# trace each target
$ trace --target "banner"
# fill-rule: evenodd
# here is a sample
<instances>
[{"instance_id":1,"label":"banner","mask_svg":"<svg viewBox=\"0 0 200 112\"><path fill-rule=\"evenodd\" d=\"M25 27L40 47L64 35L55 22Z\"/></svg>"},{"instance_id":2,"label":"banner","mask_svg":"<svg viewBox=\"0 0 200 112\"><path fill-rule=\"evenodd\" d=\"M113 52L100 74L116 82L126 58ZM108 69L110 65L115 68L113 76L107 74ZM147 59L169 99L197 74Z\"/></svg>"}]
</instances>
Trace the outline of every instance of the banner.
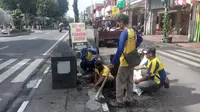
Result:
<instances>
[{"instance_id":1,"label":"banner","mask_svg":"<svg viewBox=\"0 0 200 112\"><path fill-rule=\"evenodd\" d=\"M190 4L194 3L198 0L175 0L175 4L178 5L186 5L187 3Z\"/></svg>"},{"instance_id":2,"label":"banner","mask_svg":"<svg viewBox=\"0 0 200 112\"><path fill-rule=\"evenodd\" d=\"M84 48L87 48L88 46L87 37L86 39L86 34L85 23L70 23L71 36L72 46L75 51L79 51Z\"/></svg>"},{"instance_id":3,"label":"banner","mask_svg":"<svg viewBox=\"0 0 200 112\"><path fill-rule=\"evenodd\" d=\"M112 7L112 15L118 15L119 13L119 9L115 7Z\"/></svg>"},{"instance_id":4,"label":"banner","mask_svg":"<svg viewBox=\"0 0 200 112\"><path fill-rule=\"evenodd\" d=\"M118 0L118 2L116 6L118 8L123 8L125 4L125 0Z\"/></svg>"}]
</instances>

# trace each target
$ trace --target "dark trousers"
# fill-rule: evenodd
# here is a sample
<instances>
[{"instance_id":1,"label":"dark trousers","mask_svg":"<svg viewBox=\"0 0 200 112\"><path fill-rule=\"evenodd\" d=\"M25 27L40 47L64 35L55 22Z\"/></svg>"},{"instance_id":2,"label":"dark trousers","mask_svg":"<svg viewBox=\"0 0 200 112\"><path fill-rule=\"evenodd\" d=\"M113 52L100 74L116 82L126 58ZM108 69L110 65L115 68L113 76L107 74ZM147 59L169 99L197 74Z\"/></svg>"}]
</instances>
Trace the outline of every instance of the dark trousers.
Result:
<instances>
[{"instance_id":1,"label":"dark trousers","mask_svg":"<svg viewBox=\"0 0 200 112\"><path fill-rule=\"evenodd\" d=\"M85 71L87 71L89 68L89 70L93 70L94 66L94 64L86 64L88 63L83 61L80 63L80 67Z\"/></svg>"}]
</instances>

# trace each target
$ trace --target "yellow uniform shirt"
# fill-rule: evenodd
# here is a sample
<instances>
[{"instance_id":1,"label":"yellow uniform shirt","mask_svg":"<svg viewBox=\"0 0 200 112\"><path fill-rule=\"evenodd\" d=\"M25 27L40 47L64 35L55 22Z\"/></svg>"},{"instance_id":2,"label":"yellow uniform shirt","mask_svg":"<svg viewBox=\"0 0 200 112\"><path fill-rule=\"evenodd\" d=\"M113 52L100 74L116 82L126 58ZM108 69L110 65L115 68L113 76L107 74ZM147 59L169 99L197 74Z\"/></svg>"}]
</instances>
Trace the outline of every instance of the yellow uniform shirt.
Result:
<instances>
[{"instance_id":1,"label":"yellow uniform shirt","mask_svg":"<svg viewBox=\"0 0 200 112\"><path fill-rule=\"evenodd\" d=\"M95 72L97 73L102 77L106 77L107 76L112 79L113 79L115 78L111 75L110 70L107 66L104 66L103 70L99 72L99 70L95 68Z\"/></svg>"},{"instance_id":2,"label":"yellow uniform shirt","mask_svg":"<svg viewBox=\"0 0 200 112\"><path fill-rule=\"evenodd\" d=\"M127 54L136 49L136 44L137 36L134 30L133 29L129 29L127 30L128 32L128 38L124 47L124 49L123 53L125 54ZM128 64L124 57L124 55L122 54L120 58L120 66L128 66Z\"/></svg>"}]
</instances>

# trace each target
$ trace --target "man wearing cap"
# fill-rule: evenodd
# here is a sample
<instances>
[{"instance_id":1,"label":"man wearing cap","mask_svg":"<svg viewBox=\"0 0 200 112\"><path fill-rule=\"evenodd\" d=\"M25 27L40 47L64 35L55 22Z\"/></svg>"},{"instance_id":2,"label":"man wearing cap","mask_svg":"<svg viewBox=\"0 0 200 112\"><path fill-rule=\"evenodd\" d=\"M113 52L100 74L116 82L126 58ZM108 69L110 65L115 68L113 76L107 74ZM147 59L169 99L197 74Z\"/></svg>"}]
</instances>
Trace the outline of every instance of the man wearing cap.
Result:
<instances>
[{"instance_id":1,"label":"man wearing cap","mask_svg":"<svg viewBox=\"0 0 200 112\"><path fill-rule=\"evenodd\" d=\"M117 51L111 63L111 64L108 65L109 68L113 68L115 64L118 60L120 60L120 64L117 75L116 80L116 100L115 102L111 102L110 105L114 107L118 107L120 108L124 106L125 105L129 105L132 103L133 85L133 72L132 68L128 65L127 60L126 60L124 55L129 53L133 51L142 43L143 39L136 31L128 26L129 24L129 16L123 14L118 17L118 21L120 29L124 30L123 31L120 36ZM123 92L126 90L126 93Z\"/></svg>"},{"instance_id":2,"label":"man wearing cap","mask_svg":"<svg viewBox=\"0 0 200 112\"><path fill-rule=\"evenodd\" d=\"M110 69L106 66L102 64L102 61L98 60L95 62L95 67L94 72L95 70L94 75L94 85L93 86L95 87L100 86L103 82L106 76L108 77L108 79L105 85L105 87L111 87L112 89L113 81L114 78L110 72Z\"/></svg>"},{"instance_id":3,"label":"man wearing cap","mask_svg":"<svg viewBox=\"0 0 200 112\"><path fill-rule=\"evenodd\" d=\"M87 72L89 69L89 71L93 70L95 61L96 61L97 58L98 60L98 56L95 50L89 50L85 48L81 50L81 56L80 57L81 61L80 66L83 70ZM93 54L94 55L96 55L96 57L92 59Z\"/></svg>"},{"instance_id":4,"label":"man wearing cap","mask_svg":"<svg viewBox=\"0 0 200 112\"><path fill-rule=\"evenodd\" d=\"M158 57L156 57L156 49L152 47L153 48L147 48L147 49L143 51L145 53L148 60L143 66L137 66L134 68L135 70L146 69L147 71L146 70L146 75L142 75L144 76L140 79L138 80L135 80L135 84L137 84L137 87L143 90L143 91L154 92L156 91L165 84L166 77L166 73L164 67L162 63Z\"/></svg>"}]
</instances>

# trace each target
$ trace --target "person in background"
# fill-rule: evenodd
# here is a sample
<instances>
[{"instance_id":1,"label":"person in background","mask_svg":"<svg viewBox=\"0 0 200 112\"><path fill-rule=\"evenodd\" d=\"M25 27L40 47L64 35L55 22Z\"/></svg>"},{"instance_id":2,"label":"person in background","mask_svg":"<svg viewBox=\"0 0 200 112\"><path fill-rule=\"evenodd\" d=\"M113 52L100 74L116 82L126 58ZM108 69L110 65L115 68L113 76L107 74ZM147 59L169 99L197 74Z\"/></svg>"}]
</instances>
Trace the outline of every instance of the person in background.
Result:
<instances>
[{"instance_id":1,"label":"person in background","mask_svg":"<svg viewBox=\"0 0 200 112\"><path fill-rule=\"evenodd\" d=\"M93 87L97 88L96 87L101 85L103 82L106 76L108 76L107 82L106 83L104 87L111 88L112 88L114 84L113 80L114 78L110 72L110 69L106 66L102 64L102 61L98 60L95 62L95 68L93 73L94 75L94 83Z\"/></svg>"},{"instance_id":2,"label":"person in background","mask_svg":"<svg viewBox=\"0 0 200 112\"><path fill-rule=\"evenodd\" d=\"M135 80L135 84L137 84L137 87L144 91L149 92L154 92L158 90L162 87L168 88L169 86L168 77L167 79L166 73L164 67L162 63L158 57L156 57L156 49L152 47L151 48L147 48L147 49L143 51L145 53L148 60L144 65L137 66L134 68L135 70L146 69L146 75L143 74L141 79L137 80Z\"/></svg>"},{"instance_id":3,"label":"person in background","mask_svg":"<svg viewBox=\"0 0 200 112\"><path fill-rule=\"evenodd\" d=\"M133 71L131 67L130 68L123 54L127 54L133 51L134 50L142 43L143 39L140 35L137 34L133 29L128 27L129 21L129 16L123 14L119 16L117 20L119 22L119 26L122 31L123 29L123 32L121 33L118 46L117 51L111 63L111 64L108 65L109 68L113 68L115 64L118 60L120 60L120 64L117 75L116 80L116 100L115 102L111 102L110 105L114 107L118 107L120 108L127 104L129 107L132 102L133 86ZM124 94L124 90L126 89L126 94Z\"/></svg>"},{"instance_id":4,"label":"person in background","mask_svg":"<svg viewBox=\"0 0 200 112\"><path fill-rule=\"evenodd\" d=\"M89 71L93 71L94 67L94 65L97 58L98 60L98 56L95 50L89 50L86 48L85 48L81 50L81 56L80 57L81 61L80 66L86 73L89 69ZM96 57L92 59L93 54L94 55L96 55Z\"/></svg>"}]
</instances>

